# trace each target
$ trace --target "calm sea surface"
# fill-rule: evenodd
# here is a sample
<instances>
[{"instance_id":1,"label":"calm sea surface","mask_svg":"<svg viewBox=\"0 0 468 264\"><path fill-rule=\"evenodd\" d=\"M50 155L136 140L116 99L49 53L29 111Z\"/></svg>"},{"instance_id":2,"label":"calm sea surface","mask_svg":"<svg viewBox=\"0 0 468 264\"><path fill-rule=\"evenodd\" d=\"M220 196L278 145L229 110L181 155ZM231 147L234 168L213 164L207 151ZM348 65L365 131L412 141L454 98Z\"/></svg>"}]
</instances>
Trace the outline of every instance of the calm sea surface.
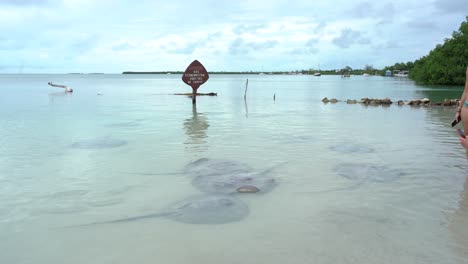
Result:
<instances>
[{"instance_id":1,"label":"calm sea surface","mask_svg":"<svg viewBox=\"0 0 468 264\"><path fill-rule=\"evenodd\" d=\"M420 87L407 79L353 76L349 78L329 76L214 75L198 92L218 92L218 97L198 97L196 109L187 97L172 94L192 91L181 80L181 75L0 75L0 263L201 263L208 264L231 263L468 263L468 163L451 124L455 108L398 106L380 107L321 103L323 96L342 100L369 97L398 99L428 98L436 100L461 97L462 87ZM192 177L183 173L184 165L201 158L228 160L249 166L256 172L268 171L278 185L268 193L235 195L249 207L250 213L242 220L219 225L183 223L160 217L117 223L77 226L97 222L162 212L168 205L202 192L192 185ZM66 95L62 89L47 86L48 81L71 86L76 91ZM247 77L249 81L246 102L244 96Z\"/></svg>"}]
</instances>

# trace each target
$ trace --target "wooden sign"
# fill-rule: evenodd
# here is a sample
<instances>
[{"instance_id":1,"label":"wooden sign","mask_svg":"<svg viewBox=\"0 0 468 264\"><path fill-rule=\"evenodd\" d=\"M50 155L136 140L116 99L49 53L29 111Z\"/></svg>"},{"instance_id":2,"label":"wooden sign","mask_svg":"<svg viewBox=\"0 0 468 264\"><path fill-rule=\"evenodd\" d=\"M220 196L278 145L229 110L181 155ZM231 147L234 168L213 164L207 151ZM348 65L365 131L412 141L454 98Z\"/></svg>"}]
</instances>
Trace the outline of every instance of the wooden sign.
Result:
<instances>
[{"instance_id":1,"label":"wooden sign","mask_svg":"<svg viewBox=\"0 0 468 264\"><path fill-rule=\"evenodd\" d=\"M182 77L183 82L192 87L192 101L194 105L196 102L196 95L197 89L209 79L209 77L208 73L204 67L198 60L194 60L187 68L184 73Z\"/></svg>"}]
</instances>

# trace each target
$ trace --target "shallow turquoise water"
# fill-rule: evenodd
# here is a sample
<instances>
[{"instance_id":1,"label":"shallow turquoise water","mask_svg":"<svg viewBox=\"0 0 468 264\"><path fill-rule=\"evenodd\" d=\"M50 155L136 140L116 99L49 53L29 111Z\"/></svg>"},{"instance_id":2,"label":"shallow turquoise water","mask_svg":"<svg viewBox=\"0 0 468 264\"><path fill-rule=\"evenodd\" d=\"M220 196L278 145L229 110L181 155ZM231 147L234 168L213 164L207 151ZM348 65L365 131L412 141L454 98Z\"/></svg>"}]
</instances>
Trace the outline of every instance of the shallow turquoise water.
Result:
<instances>
[{"instance_id":1,"label":"shallow turquoise water","mask_svg":"<svg viewBox=\"0 0 468 264\"><path fill-rule=\"evenodd\" d=\"M358 99L365 97L388 97L394 100L426 97L435 99L460 97L462 87L423 87L404 79L354 76L347 78L324 76L214 75L198 92L218 92L218 97L199 97L196 109L189 98L171 94L191 91L176 75L0 75L3 93L0 100L0 263L64 263L116 263L240 263L345 263L465 263L468 256L468 185L466 175L468 161L450 124L454 109L439 107L367 107L343 103L323 104L321 98ZM250 208L250 215L241 221L222 225L191 225L163 219L150 219L125 223L75 228L69 226L158 212L172 202L199 193L191 184L190 178L180 173L184 165L199 158L221 158L245 163L259 171L278 165L272 173L279 185L267 194L239 196ZM379 180L371 177L356 182L335 172L341 164L372 164L401 172L400 177ZM76 148L77 144L113 141L122 142L113 148ZM76 91L67 95L60 89L47 86L48 81L67 84ZM249 81L246 103L243 98L246 77Z\"/></svg>"}]
</instances>

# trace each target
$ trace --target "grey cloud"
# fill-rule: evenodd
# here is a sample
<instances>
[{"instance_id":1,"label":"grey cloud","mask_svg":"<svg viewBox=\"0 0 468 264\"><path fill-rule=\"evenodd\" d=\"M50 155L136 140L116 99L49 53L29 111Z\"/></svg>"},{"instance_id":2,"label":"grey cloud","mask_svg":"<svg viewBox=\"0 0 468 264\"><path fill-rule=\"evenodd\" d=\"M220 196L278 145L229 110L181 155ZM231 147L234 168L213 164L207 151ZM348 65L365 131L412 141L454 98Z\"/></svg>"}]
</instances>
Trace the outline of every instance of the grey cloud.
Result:
<instances>
[{"instance_id":1,"label":"grey cloud","mask_svg":"<svg viewBox=\"0 0 468 264\"><path fill-rule=\"evenodd\" d=\"M89 51L96 47L98 42L99 37L95 35L86 35L84 36L78 38L78 39L71 43L70 48L71 46L72 50L78 53L84 53Z\"/></svg>"},{"instance_id":2,"label":"grey cloud","mask_svg":"<svg viewBox=\"0 0 468 264\"><path fill-rule=\"evenodd\" d=\"M364 37L362 37L362 32L352 30L348 28L347 29L343 29L340 36L332 40L333 44L334 44L339 47L344 49L348 48L352 45L357 44L369 44L370 40Z\"/></svg>"},{"instance_id":3,"label":"grey cloud","mask_svg":"<svg viewBox=\"0 0 468 264\"><path fill-rule=\"evenodd\" d=\"M368 17L370 13L371 14L375 13L373 4L369 2L365 1L366 2L360 2L355 5L351 10L350 12L353 16L358 17Z\"/></svg>"},{"instance_id":4,"label":"grey cloud","mask_svg":"<svg viewBox=\"0 0 468 264\"><path fill-rule=\"evenodd\" d=\"M319 52L319 49L315 46L318 44L319 40L318 38L310 38L306 43L306 53L311 54L315 54Z\"/></svg>"},{"instance_id":5,"label":"grey cloud","mask_svg":"<svg viewBox=\"0 0 468 264\"><path fill-rule=\"evenodd\" d=\"M286 53L293 55L304 55L317 54L319 51L319 49L310 47L305 47L307 48L296 48L289 51Z\"/></svg>"},{"instance_id":6,"label":"grey cloud","mask_svg":"<svg viewBox=\"0 0 468 264\"><path fill-rule=\"evenodd\" d=\"M393 3L386 3L378 13L378 17L382 18L381 19L380 24L389 24L393 22L396 12L396 11L395 7Z\"/></svg>"},{"instance_id":7,"label":"grey cloud","mask_svg":"<svg viewBox=\"0 0 468 264\"><path fill-rule=\"evenodd\" d=\"M317 34L322 32L323 30L327 25L328 24L324 22L320 22L316 28L314 29L314 33Z\"/></svg>"},{"instance_id":8,"label":"grey cloud","mask_svg":"<svg viewBox=\"0 0 468 264\"><path fill-rule=\"evenodd\" d=\"M11 65L3 64L5 65L0 65L0 70L3 71L8 71L16 73L21 73L21 68L22 68L21 64L15 65Z\"/></svg>"},{"instance_id":9,"label":"grey cloud","mask_svg":"<svg viewBox=\"0 0 468 264\"><path fill-rule=\"evenodd\" d=\"M319 39L317 38L313 38L309 39L306 43L307 48L308 47L312 47L316 45L319 41Z\"/></svg>"},{"instance_id":10,"label":"grey cloud","mask_svg":"<svg viewBox=\"0 0 468 264\"><path fill-rule=\"evenodd\" d=\"M212 40L214 40L222 36L222 32L221 31L217 31L217 32L211 34L210 33L206 39L207 41Z\"/></svg>"},{"instance_id":11,"label":"grey cloud","mask_svg":"<svg viewBox=\"0 0 468 264\"><path fill-rule=\"evenodd\" d=\"M386 3L381 6L378 6L374 3L363 1L365 2L360 2L355 5L349 12L353 17L362 18L366 18L370 17L377 18L381 19L381 23L380 21L379 24L387 24L392 22L395 15L395 7L393 3L389 2Z\"/></svg>"},{"instance_id":12,"label":"grey cloud","mask_svg":"<svg viewBox=\"0 0 468 264\"><path fill-rule=\"evenodd\" d=\"M232 29L233 33L240 35L244 33L254 33L258 31L258 30L266 27L266 26L261 24L255 25L248 25L242 24L237 26Z\"/></svg>"},{"instance_id":13,"label":"grey cloud","mask_svg":"<svg viewBox=\"0 0 468 264\"><path fill-rule=\"evenodd\" d=\"M401 44L400 46L398 43L391 41L387 41L387 42L376 45L375 44L372 48L375 50L384 50L382 51L389 49L394 49L401 48Z\"/></svg>"},{"instance_id":14,"label":"grey cloud","mask_svg":"<svg viewBox=\"0 0 468 264\"><path fill-rule=\"evenodd\" d=\"M127 50L135 48L134 46L127 42L122 43L118 44L117 44L111 47L112 50L116 51L120 51Z\"/></svg>"},{"instance_id":15,"label":"grey cloud","mask_svg":"<svg viewBox=\"0 0 468 264\"><path fill-rule=\"evenodd\" d=\"M25 43L26 42L22 42L10 39L0 38L0 50L18 50L22 49L26 46Z\"/></svg>"},{"instance_id":16,"label":"grey cloud","mask_svg":"<svg viewBox=\"0 0 468 264\"><path fill-rule=\"evenodd\" d=\"M274 40L268 40L268 41L257 43L247 43L247 46L250 47L255 50L269 49L275 47L278 43L278 41Z\"/></svg>"},{"instance_id":17,"label":"grey cloud","mask_svg":"<svg viewBox=\"0 0 468 264\"><path fill-rule=\"evenodd\" d=\"M167 48L170 53L181 54L192 54L198 46L199 47L205 47L209 46L209 42L210 43L217 38L219 38L223 34L219 31L208 35L205 39L198 41L190 42L186 43L183 47L170 49L171 48ZM170 45L175 46L175 43L170 43ZM165 46L162 46L162 48L166 48Z\"/></svg>"},{"instance_id":18,"label":"grey cloud","mask_svg":"<svg viewBox=\"0 0 468 264\"><path fill-rule=\"evenodd\" d=\"M294 55L303 55L308 54L307 50L303 48L296 48L291 50L287 53L289 54Z\"/></svg>"},{"instance_id":19,"label":"grey cloud","mask_svg":"<svg viewBox=\"0 0 468 264\"><path fill-rule=\"evenodd\" d=\"M423 30L424 31L428 31L437 29L437 25L433 22L429 21L424 21L414 20L407 23L406 22L406 27L410 28L411 29L415 29L419 31Z\"/></svg>"},{"instance_id":20,"label":"grey cloud","mask_svg":"<svg viewBox=\"0 0 468 264\"><path fill-rule=\"evenodd\" d=\"M6 5L21 6L36 5L34 6L40 5L44 5L49 4L54 1L48 0L0 0L0 5Z\"/></svg>"},{"instance_id":21,"label":"grey cloud","mask_svg":"<svg viewBox=\"0 0 468 264\"><path fill-rule=\"evenodd\" d=\"M468 4L466 0L437 0L433 3L438 11L444 13L461 13L466 14L468 10Z\"/></svg>"},{"instance_id":22,"label":"grey cloud","mask_svg":"<svg viewBox=\"0 0 468 264\"><path fill-rule=\"evenodd\" d=\"M260 50L264 50L272 48L276 46L279 42L275 40L269 40L262 42L246 42L241 38L236 38L231 44L229 48L229 53L233 55L240 54L244 53L244 54L248 53L253 50L255 51Z\"/></svg>"},{"instance_id":23,"label":"grey cloud","mask_svg":"<svg viewBox=\"0 0 468 264\"><path fill-rule=\"evenodd\" d=\"M194 43L189 43L183 47L169 50L170 53L183 54L192 54L195 50L199 44L198 42L192 42Z\"/></svg>"},{"instance_id":24,"label":"grey cloud","mask_svg":"<svg viewBox=\"0 0 468 264\"><path fill-rule=\"evenodd\" d=\"M388 41L390 42L387 42L384 46L384 48L389 49L394 49L402 47L398 44L399 43Z\"/></svg>"},{"instance_id":25,"label":"grey cloud","mask_svg":"<svg viewBox=\"0 0 468 264\"><path fill-rule=\"evenodd\" d=\"M308 48L307 51L309 54L315 54L319 53L319 49L315 48Z\"/></svg>"},{"instance_id":26,"label":"grey cloud","mask_svg":"<svg viewBox=\"0 0 468 264\"><path fill-rule=\"evenodd\" d=\"M380 20L377 24L378 25L382 25L380 26L391 24L392 22L392 20L389 20L384 19Z\"/></svg>"},{"instance_id":27,"label":"grey cloud","mask_svg":"<svg viewBox=\"0 0 468 264\"><path fill-rule=\"evenodd\" d=\"M248 53L248 50L242 45L244 45L244 41L242 38L238 38L231 42L229 49L229 53L233 55L241 54L244 53Z\"/></svg>"}]
</instances>

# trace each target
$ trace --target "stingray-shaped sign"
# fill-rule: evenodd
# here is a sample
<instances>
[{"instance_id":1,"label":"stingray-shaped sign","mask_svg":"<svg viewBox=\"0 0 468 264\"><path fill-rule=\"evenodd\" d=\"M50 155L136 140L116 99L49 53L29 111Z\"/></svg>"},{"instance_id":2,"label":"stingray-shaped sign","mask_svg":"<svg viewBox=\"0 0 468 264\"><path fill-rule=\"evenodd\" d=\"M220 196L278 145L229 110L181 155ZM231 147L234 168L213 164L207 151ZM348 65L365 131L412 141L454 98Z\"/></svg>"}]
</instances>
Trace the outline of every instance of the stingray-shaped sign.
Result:
<instances>
[{"instance_id":1,"label":"stingray-shaped sign","mask_svg":"<svg viewBox=\"0 0 468 264\"><path fill-rule=\"evenodd\" d=\"M183 82L192 87L193 91L192 96L192 101L195 105L196 101L196 95L197 89L209 79L209 77L208 73L205 68L198 60L194 60L187 68L184 73L182 77Z\"/></svg>"}]
</instances>

